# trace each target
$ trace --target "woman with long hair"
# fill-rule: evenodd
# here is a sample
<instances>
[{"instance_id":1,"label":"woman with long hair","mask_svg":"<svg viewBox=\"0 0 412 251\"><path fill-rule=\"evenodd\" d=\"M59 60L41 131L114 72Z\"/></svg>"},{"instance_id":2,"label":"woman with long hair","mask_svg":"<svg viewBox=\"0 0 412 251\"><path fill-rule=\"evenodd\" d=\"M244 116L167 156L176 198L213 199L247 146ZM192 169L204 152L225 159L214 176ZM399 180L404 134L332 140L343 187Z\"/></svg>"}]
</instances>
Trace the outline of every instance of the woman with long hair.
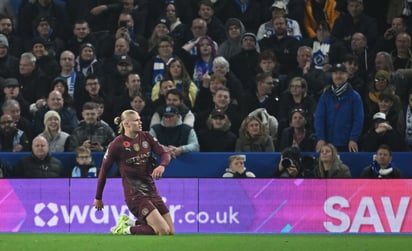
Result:
<instances>
[{"instance_id":1,"label":"woman with long hair","mask_svg":"<svg viewBox=\"0 0 412 251\"><path fill-rule=\"evenodd\" d=\"M317 165L314 170L314 177L321 178L347 178L351 177L350 168L342 162L339 157L337 150L335 146L331 144L324 144L320 149L320 154Z\"/></svg>"}]
</instances>

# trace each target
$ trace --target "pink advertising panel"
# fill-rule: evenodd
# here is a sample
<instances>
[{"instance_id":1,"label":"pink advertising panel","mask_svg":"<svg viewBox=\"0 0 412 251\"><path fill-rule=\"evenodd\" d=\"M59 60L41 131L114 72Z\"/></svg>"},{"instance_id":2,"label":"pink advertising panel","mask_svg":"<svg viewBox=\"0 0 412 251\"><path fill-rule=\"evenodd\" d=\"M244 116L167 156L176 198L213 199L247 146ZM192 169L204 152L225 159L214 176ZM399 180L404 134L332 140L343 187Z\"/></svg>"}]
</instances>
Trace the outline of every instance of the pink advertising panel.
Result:
<instances>
[{"instance_id":1,"label":"pink advertising panel","mask_svg":"<svg viewBox=\"0 0 412 251\"><path fill-rule=\"evenodd\" d=\"M174 221L177 233L359 233L412 233L412 215L411 208L412 180L401 179L397 180L335 179L328 180L312 179L162 179L156 182L160 192L168 206ZM123 213L130 214L124 203L120 179L108 179L103 198L105 205L104 211L96 211L92 205L95 192L96 179L2 179L0 183L0 232L39 232L108 233L111 226L115 225L117 217Z\"/></svg>"}]
</instances>

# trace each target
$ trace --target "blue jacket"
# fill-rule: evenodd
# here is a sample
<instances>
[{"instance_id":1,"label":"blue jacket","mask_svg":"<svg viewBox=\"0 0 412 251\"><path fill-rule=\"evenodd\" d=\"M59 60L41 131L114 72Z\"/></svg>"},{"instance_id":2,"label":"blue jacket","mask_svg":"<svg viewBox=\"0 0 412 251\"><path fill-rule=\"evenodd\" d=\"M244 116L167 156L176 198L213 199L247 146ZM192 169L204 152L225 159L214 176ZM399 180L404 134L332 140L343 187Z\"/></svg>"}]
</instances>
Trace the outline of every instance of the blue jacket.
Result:
<instances>
[{"instance_id":1,"label":"blue jacket","mask_svg":"<svg viewBox=\"0 0 412 251\"><path fill-rule=\"evenodd\" d=\"M315 114L315 127L317 140L324 140L328 143L330 143L338 147L347 146L350 140L358 142L362 132L364 120L364 113L362 100L358 92L354 91L351 85L348 85L346 90L339 98L332 92L331 88L327 89L321 96L318 103Z\"/></svg>"}]
</instances>

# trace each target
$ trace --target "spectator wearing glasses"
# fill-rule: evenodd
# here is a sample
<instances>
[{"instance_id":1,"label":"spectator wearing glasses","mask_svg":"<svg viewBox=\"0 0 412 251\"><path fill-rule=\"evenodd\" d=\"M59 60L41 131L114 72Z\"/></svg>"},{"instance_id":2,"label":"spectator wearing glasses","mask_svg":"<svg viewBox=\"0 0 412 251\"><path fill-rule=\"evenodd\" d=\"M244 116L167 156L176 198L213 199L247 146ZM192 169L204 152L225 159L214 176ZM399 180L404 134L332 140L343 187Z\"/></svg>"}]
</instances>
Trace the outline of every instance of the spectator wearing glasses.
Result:
<instances>
[{"instance_id":1,"label":"spectator wearing glasses","mask_svg":"<svg viewBox=\"0 0 412 251\"><path fill-rule=\"evenodd\" d=\"M73 168L71 173L71 177L82 178L96 178L98 174L99 170L95 165L93 159L90 149L87 148L83 146L80 146L75 149L76 155L76 164Z\"/></svg>"},{"instance_id":2,"label":"spectator wearing glasses","mask_svg":"<svg viewBox=\"0 0 412 251\"><path fill-rule=\"evenodd\" d=\"M271 73L267 72L262 73L258 73L256 76L256 83L255 88L253 92L247 92L244 96L241 103L239 101L242 116L245 117L251 112L259 108L265 108L268 113L273 116L277 117L278 107L278 99L273 93L275 88L275 84Z\"/></svg>"},{"instance_id":3,"label":"spectator wearing glasses","mask_svg":"<svg viewBox=\"0 0 412 251\"><path fill-rule=\"evenodd\" d=\"M391 75L388 71L382 70L378 70L375 74L369 88L370 88L365 98L365 101L366 113L368 117L372 117L374 113L378 110L378 106L379 98L380 94L384 92L392 92L394 89L391 82Z\"/></svg>"},{"instance_id":4,"label":"spectator wearing glasses","mask_svg":"<svg viewBox=\"0 0 412 251\"><path fill-rule=\"evenodd\" d=\"M316 107L316 103L312 96L308 95L308 90L307 92L308 85L305 79L301 77L293 77L289 83L287 91L283 92L280 98L279 105L283 109L279 109L277 118L279 122L279 133L282 133L283 129L290 125L290 116L292 111L296 109L301 109L305 114L306 126L308 129L313 127L313 115Z\"/></svg>"}]
</instances>

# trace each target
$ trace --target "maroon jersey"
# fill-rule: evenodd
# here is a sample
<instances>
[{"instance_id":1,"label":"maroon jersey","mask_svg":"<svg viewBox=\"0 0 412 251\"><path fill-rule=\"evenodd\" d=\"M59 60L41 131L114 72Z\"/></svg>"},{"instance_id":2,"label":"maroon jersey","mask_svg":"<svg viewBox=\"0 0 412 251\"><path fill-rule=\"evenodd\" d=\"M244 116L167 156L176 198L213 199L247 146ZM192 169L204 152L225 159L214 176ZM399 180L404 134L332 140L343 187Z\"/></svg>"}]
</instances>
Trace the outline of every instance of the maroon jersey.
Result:
<instances>
[{"instance_id":1,"label":"maroon jersey","mask_svg":"<svg viewBox=\"0 0 412 251\"><path fill-rule=\"evenodd\" d=\"M98 179L98 184L95 199L102 199L102 195L106 180L106 175L112 166L113 163L116 162L120 172L124 191L124 195L126 199L137 196L144 196L157 195L157 191L151 174L153 170L152 151L159 155L161 159L160 165L167 166L171 160L171 156L165 148L147 131L138 132L137 138L130 138L124 135L117 136L109 145L103 159Z\"/></svg>"}]
</instances>

